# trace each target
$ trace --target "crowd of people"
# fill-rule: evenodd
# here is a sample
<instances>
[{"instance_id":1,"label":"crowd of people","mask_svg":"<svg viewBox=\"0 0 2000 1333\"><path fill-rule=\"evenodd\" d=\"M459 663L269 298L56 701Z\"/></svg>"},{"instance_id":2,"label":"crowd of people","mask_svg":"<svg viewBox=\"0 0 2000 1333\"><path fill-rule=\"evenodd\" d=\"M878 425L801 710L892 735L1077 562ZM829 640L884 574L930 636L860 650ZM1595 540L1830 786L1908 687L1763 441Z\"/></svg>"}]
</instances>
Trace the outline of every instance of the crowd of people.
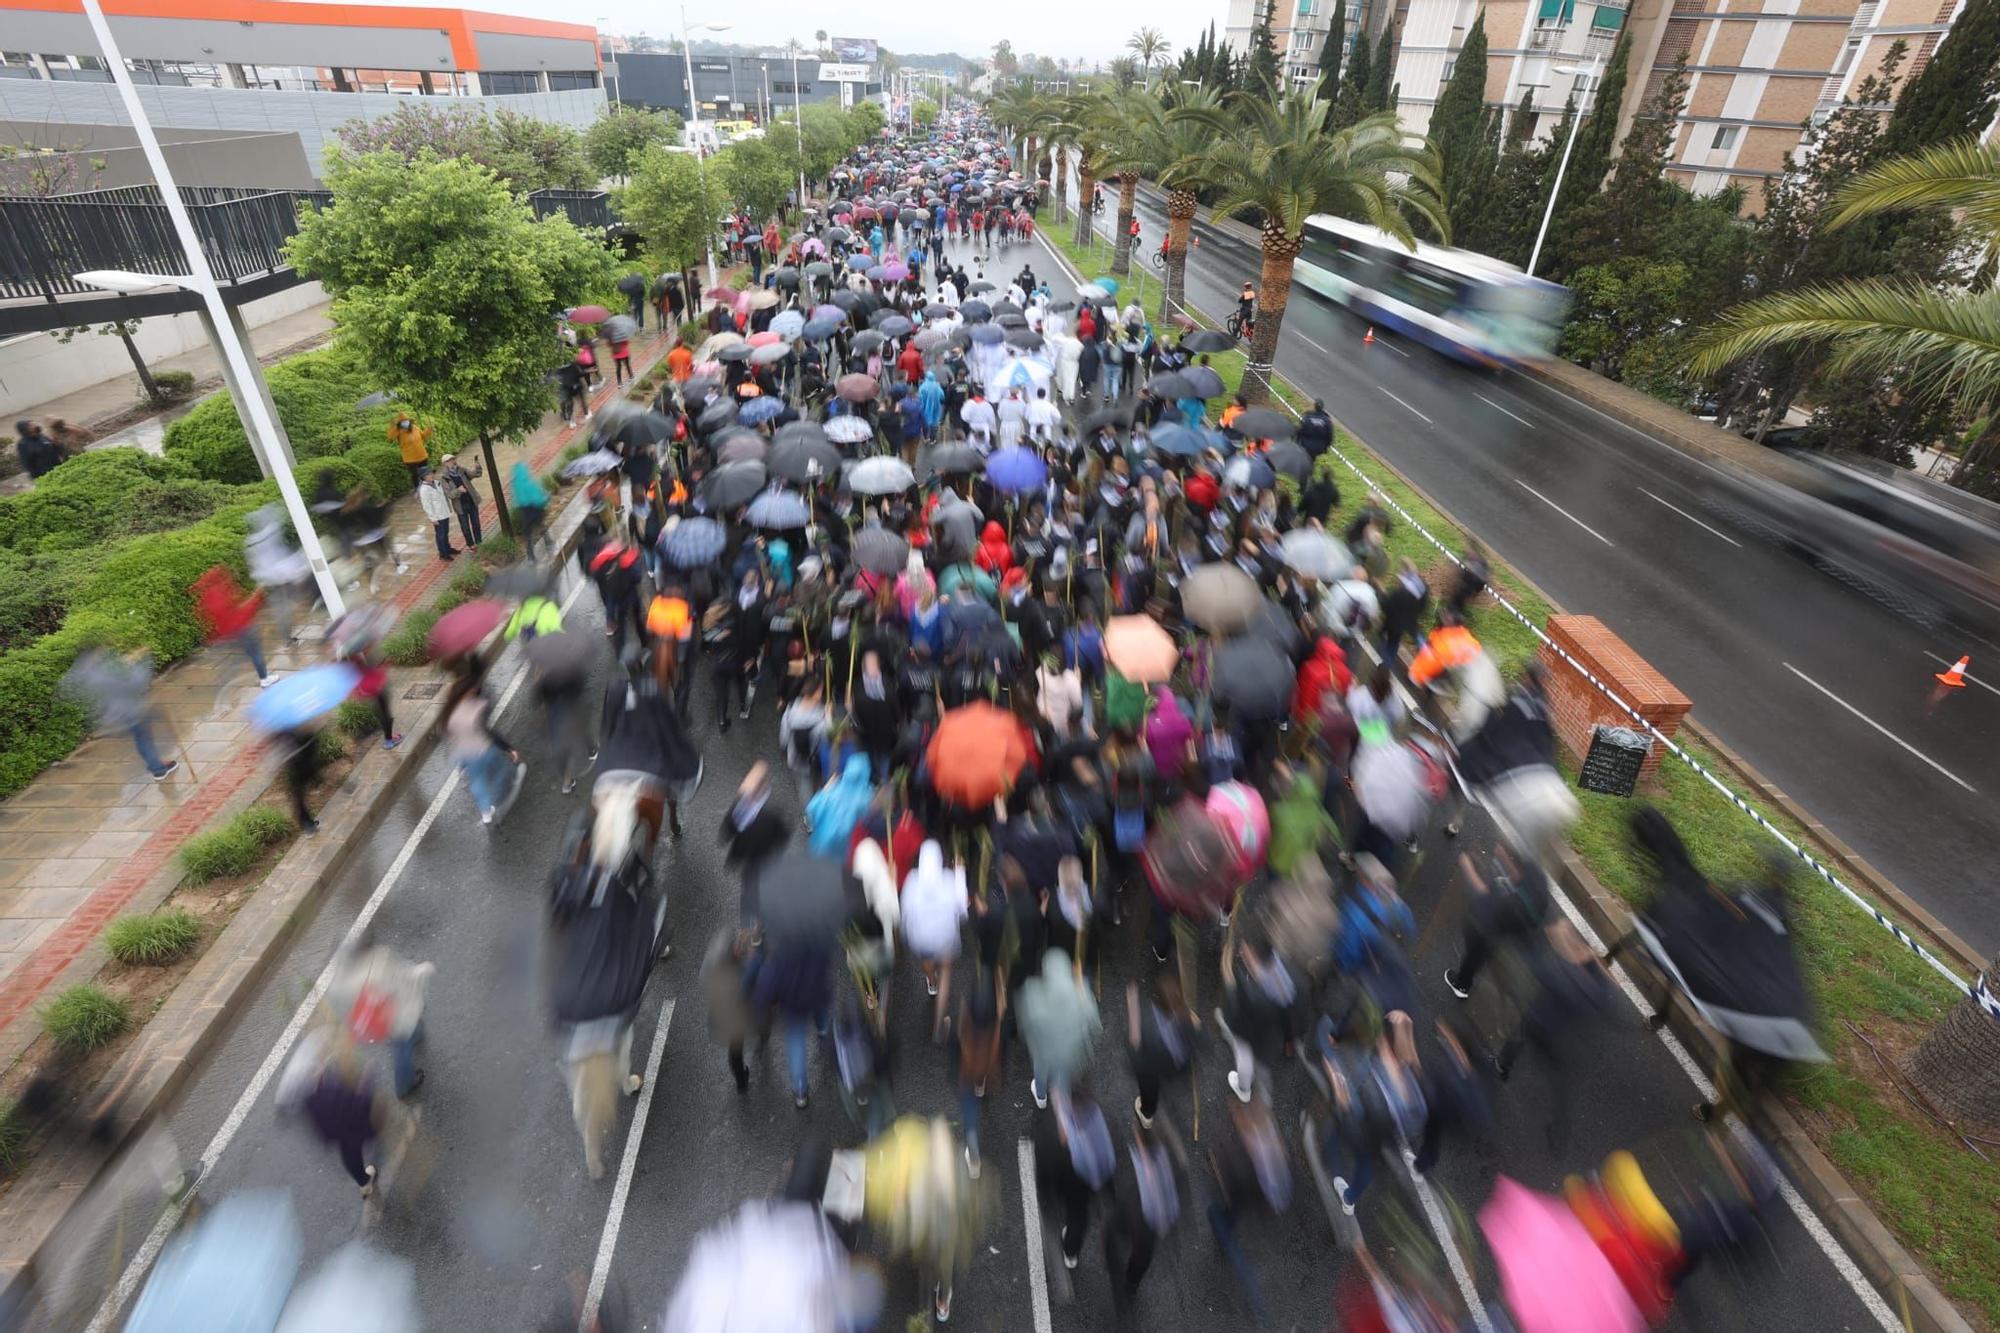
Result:
<instances>
[{"instance_id":1,"label":"crowd of people","mask_svg":"<svg viewBox=\"0 0 2000 1333\"><path fill-rule=\"evenodd\" d=\"M1000 258L996 240L1032 238L1036 189L973 110L953 110L929 131L871 142L835 172L792 232L732 219L729 245L757 270L750 287L691 294L678 274L638 287L667 314L708 321L650 409L601 413L572 472L592 479L575 561L602 603L607 644L565 623L545 565L511 585L502 638L523 641L561 790L589 789L549 877L550 1007L588 1173L599 1175L622 1093L633 1093L632 1032L654 963L672 952L674 904L653 859L707 776L699 734L758 722L774 743L734 784L720 834L738 887L735 922L703 945L700 992L736 1089L752 1086L747 1046L780 1033L791 1099L806 1117L831 1095L858 1146L802 1153L781 1199L755 1201L699 1241L665 1314L666 1329L872 1327L883 1298L858 1257L873 1246L914 1267L942 1324L991 1210L980 1124L994 1091L1012 1079L1032 1098L1034 1181L1063 1267L1086 1263L1093 1226L1119 1317L1135 1311L1159 1242L1194 1217L1214 1236L1254 1317L1268 1313L1251 1225L1316 1193L1356 1255L1333 1293L1338 1326L1436 1330L1471 1326L1450 1274L1355 1230L1385 1165L1422 1179L1460 1139L1489 1132L1510 1076L1533 1061L1556 1094L1546 1137L1562 1150L1576 1033L1613 1012L1606 966L1553 906L1546 863L1574 817L1537 668L1509 683L1474 631L1486 570L1476 549L1440 585L1388 553L1389 515L1366 500L1346 506L1323 456L1334 433L1322 405L1297 420L1233 397L1210 361L1222 335L1155 324L1108 281L1072 286ZM1513 1218L1556 1210L1596 1238L1600 1263L1536 1278L1601 1302L1603 1329L1640 1329L1705 1256L1741 1245L1775 1180L1763 1150L1733 1121L1716 1125L1713 1170L1661 1184L1623 1153L1565 1200L1503 1184L1480 1218L1497 1256ZM343 964L339 1023L296 1055L279 1092L332 1145L365 1197L412 1093L427 968L379 944ZM1668 903L1637 943L1660 957L1752 937L1760 967L1784 972L1782 883L1724 890L1705 879L1666 820L1641 805L1632 832ZM1469 904L1450 994L1502 987L1517 1018L1500 1034L1426 1003L1411 957L1416 920L1439 904L1406 899L1419 846L1457 833L1470 804L1491 811L1498 839L1466 843L1454 882ZM446 731L485 822L503 819L528 770L495 716L476 639L455 650ZM442 559L481 534L452 496L452 459L420 480ZM957 1104L898 1111L897 1072L932 1057L947 1062ZM1744 1038L1724 1100L1810 1049ZM890 998L914 970L927 1000L917 1028L940 1053L913 1053ZM360 689L380 635L364 624L338 636ZM1229 1112L1198 1135L1197 1054ZM739 1267L784 1246L749 1314ZM1137 959L1144 977L1099 996L1113 953ZM372 1043L394 1053L387 1087L355 1053ZM609 682L594 709L586 693L609 648ZM1510 1276L1517 1326L1538 1327ZM1278 1107L1306 1107L1296 1133Z\"/></svg>"}]
</instances>

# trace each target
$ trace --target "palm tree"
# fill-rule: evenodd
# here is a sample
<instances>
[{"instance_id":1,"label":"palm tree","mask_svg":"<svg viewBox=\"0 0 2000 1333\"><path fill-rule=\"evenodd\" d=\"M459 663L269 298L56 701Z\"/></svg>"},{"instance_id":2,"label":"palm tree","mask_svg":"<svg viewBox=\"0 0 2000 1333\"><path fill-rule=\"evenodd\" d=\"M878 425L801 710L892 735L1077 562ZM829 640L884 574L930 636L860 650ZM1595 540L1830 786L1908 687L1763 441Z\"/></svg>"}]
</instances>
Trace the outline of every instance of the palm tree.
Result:
<instances>
[{"instance_id":1,"label":"palm tree","mask_svg":"<svg viewBox=\"0 0 2000 1333\"><path fill-rule=\"evenodd\" d=\"M1171 106L1148 94L1134 96L1121 119L1121 132L1110 156L1110 165L1121 173L1130 170L1152 178L1167 191L1167 260L1161 312L1163 319L1184 308L1186 263L1192 226L1198 207L1197 191L1203 183L1198 169L1201 157L1214 142L1213 124L1223 115L1220 101L1210 90L1182 90Z\"/></svg>"},{"instance_id":2,"label":"palm tree","mask_svg":"<svg viewBox=\"0 0 2000 1333\"><path fill-rule=\"evenodd\" d=\"M1032 183L1039 181L1037 197L1046 192L1051 164L1049 139L1063 121L1063 96L1052 92L1033 95L1027 131L1029 145L1023 160L1023 175Z\"/></svg>"},{"instance_id":3,"label":"palm tree","mask_svg":"<svg viewBox=\"0 0 2000 1333\"><path fill-rule=\"evenodd\" d=\"M1090 100L1086 95L1073 94L1055 99L1056 116L1045 127L1046 141L1052 152L1054 172L1053 180L1054 222L1061 223L1067 219L1067 187L1071 152L1077 142L1082 109Z\"/></svg>"},{"instance_id":4,"label":"palm tree","mask_svg":"<svg viewBox=\"0 0 2000 1333\"><path fill-rule=\"evenodd\" d=\"M988 104L988 110L1009 145L1021 144L1024 158L1030 141L1028 130L1038 114L1039 98L1030 87L1022 84L1010 84L993 95Z\"/></svg>"},{"instance_id":5,"label":"palm tree","mask_svg":"<svg viewBox=\"0 0 2000 1333\"><path fill-rule=\"evenodd\" d=\"M1151 80L1154 62L1166 54L1169 48L1166 40L1158 29L1148 26L1140 29L1129 38L1126 46L1135 56L1140 66L1143 80Z\"/></svg>"},{"instance_id":6,"label":"palm tree","mask_svg":"<svg viewBox=\"0 0 2000 1333\"><path fill-rule=\"evenodd\" d=\"M1078 179L1078 209L1074 241L1080 248L1093 245L1094 216L1091 207L1097 183L1108 170L1112 146L1106 131L1104 117L1097 113L1097 96L1081 98L1070 123L1074 129L1073 146L1077 155Z\"/></svg>"},{"instance_id":7,"label":"palm tree","mask_svg":"<svg viewBox=\"0 0 2000 1333\"><path fill-rule=\"evenodd\" d=\"M1133 151L1146 126L1162 112L1160 101L1149 92L1127 91L1105 96L1092 111L1099 119L1107 146L1106 167L1118 180L1120 188L1111 273L1120 276L1129 275L1131 259L1130 227L1136 207L1136 191L1139 180L1153 166L1145 154Z\"/></svg>"},{"instance_id":8,"label":"palm tree","mask_svg":"<svg viewBox=\"0 0 2000 1333\"><path fill-rule=\"evenodd\" d=\"M1199 180L1220 190L1211 215L1221 217L1245 208L1262 213L1259 315L1246 369L1244 394L1253 404L1269 397L1268 380L1292 286L1294 262L1302 249L1307 218L1330 212L1364 221L1414 248L1414 236L1405 214L1416 213L1448 240L1448 221L1440 193L1438 162L1429 142L1404 133L1393 111L1377 113L1332 133L1324 131L1325 110L1315 89L1293 89L1274 99L1262 91L1232 98L1233 121L1215 112L1191 113L1190 118L1210 130L1211 147L1184 165L1182 180Z\"/></svg>"},{"instance_id":9,"label":"palm tree","mask_svg":"<svg viewBox=\"0 0 2000 1333\"><path fill-rule=\"evenodd\" d=\"M1973 286L1952 292L1909 281L1862 279L1778 293L1737 306L1694 340L1688 361L1694 373L1705 376L1767 348L1790 343L1831 344L1833 353L1825 368L1830 376L1897 374L1908 392L1928 398L1962 397L1976 403L2000 394L2000 292L1993 289L1992 256L2000 242L2000 146L1961 141L1886 162L1852 180L1835 195L1829 230L1887 212L1915 208L1956 213L1984 244L1988 258Z\"/></svg>"}]
</instances>

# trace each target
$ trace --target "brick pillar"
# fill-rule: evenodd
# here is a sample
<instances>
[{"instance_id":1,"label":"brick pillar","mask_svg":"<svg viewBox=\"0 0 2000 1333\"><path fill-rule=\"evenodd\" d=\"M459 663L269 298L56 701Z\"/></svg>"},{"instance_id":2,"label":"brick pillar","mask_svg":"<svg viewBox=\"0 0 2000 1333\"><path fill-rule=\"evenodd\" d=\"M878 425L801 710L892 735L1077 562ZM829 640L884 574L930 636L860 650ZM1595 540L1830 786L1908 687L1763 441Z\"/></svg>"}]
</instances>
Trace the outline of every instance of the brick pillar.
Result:
<instances>
[{"instance_id":1,"label":"brick pillar","mask_svg":"<svg viewBox=\"0 0 2000 1333\"><path fill-rule=\"evenodd\" d=\"M1549 638L1663 734L1672 738L1692 706L1691 701L1594 616L1561 615L1552 617L1546 627ZM1630 716L1545 645L1538 651L1546 676L1554 730L1571 757L1579 762L1587 751L1595 725L1635 727ZM1656 740L1641 770L1642 780L1655 774L1664 751Z\"/></svg>"}]
</instances>

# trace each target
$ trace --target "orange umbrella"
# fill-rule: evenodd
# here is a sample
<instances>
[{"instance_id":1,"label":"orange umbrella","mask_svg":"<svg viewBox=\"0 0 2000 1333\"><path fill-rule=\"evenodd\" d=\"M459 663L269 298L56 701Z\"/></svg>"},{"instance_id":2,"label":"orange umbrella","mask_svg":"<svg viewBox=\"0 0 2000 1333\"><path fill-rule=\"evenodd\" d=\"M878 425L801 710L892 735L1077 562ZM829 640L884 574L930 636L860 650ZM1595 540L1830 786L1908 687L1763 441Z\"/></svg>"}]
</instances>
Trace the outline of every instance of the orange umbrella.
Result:
<instances>
[{"instance_id":1,"label":"orange umbrella","mask_svg":"<svg viewBox=\"0 0 2000 1333\"><path fill-rule=\"evenodd\" d=\"M1021 723L1010 713L987 702L973 702L945 713L926 751L931 783L940 796L969 810L985 806L1008 789L1034 751Z\"/></svg>"},{"instance_id":2,"label":"orange umbrella","mask_svg":"<svg viewBox=\"0 0 2000 1333\"><path fill-rule=\"evenodd\" d=\"M1180 651L1171 636L1158 622L1145 615L1113 616L1107 623L1104 633L1104 649L1106 660L1128 680L1140 684L1152 684L1168 681L1180 659Z\"/></svg>"}]
</instances>

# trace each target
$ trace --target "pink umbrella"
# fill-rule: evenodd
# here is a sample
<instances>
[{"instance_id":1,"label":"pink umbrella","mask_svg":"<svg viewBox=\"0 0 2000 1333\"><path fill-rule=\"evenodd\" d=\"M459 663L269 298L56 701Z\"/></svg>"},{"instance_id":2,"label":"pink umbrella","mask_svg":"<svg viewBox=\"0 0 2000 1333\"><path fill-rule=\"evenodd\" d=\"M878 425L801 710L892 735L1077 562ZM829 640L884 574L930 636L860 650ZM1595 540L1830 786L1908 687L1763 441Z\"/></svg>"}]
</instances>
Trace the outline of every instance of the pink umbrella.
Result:
<instances>
[{"instance_id":1,"label":"pink umbrella","mask_svg":"<svg viewBox=\"0 0 2000 1333\"><path fill-rule=\"evenodd\" d=\"M801 255L816 255L824 258L827 252L824 242L815 237L807 239L800 247Z\"/></svg>"},{"instance_id":2,"label":"pink umbrella","mask_svg":"<svg viewBox=\"0 0 2000 1333\"><path fill-rule=\"evenodd\" d=\"M1238 855L1237 868L1239 875L1246 877L1262 865L1268 853L1270 837L1270 820L1264 800L1256 790L1246 784L1232 781L1213 786L1205 803L1206 812L1221 826Z\"/></svg>"},{"instance_id":3,"label":"pink umbrella","mask_svg":"<svg viewBox=\"0 0 2000 1333\"><path fill-rule=\"evenodd\" d=\"M909 276L909 271L906 265L899 261L891 261L885 265L885 277L888 282L900 282L906 280Z\"/></svg>"},{"instance_id":4,"label":"pink umbrella","mask_svg":"<svg viewBox=\"0 0 2000 1333\"><path fill-rule=\"evenodd\" d=\"M1529 1190L1503 1174L1478 1217L1501 1276L1505 1299L1521 1333L1643 1333L1646 1323L1616 1273L1565 1201Z\"/></svg>"},{"instance_id":5,"label":"pink umbrella","mask_svg":"<svg viewBox=\"0 0 2000 1333\"><path fill-rule=\"evenodd\" d=\"M604 306L592 304L572 308L567 315L569 322L580 325L601 323L610 317L609 311Z\"/></svg>"},{"instance_id":6,"label":"pink umbrella","mask_svg":"<svg viewBox=\"0 0 2000 1333\"><path fill-rule=\"evenodd\" d=\"M776 344L783 341L782 336L769 330L765 330L750 335L748 342L750 346L755 347Z\"/></svg>"}]
</instances>

